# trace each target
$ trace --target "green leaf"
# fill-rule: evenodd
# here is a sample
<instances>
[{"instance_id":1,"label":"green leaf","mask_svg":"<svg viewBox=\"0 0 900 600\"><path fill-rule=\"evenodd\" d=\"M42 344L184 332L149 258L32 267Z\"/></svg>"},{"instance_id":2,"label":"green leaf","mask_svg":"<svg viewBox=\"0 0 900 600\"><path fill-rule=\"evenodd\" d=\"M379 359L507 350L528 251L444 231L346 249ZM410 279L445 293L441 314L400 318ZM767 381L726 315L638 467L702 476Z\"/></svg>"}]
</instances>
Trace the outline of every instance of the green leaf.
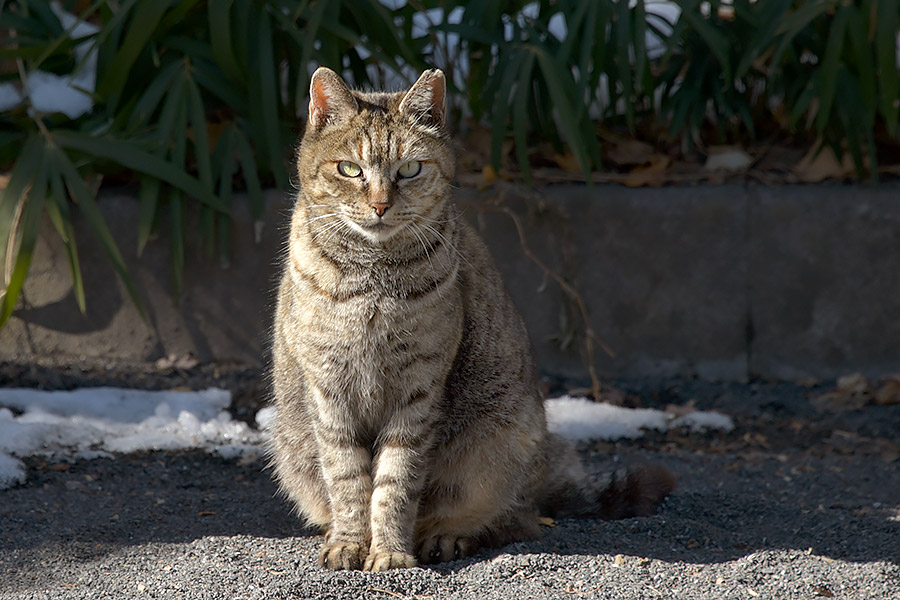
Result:
<instances>
[{"instance_id":1,"label":"green leaf","mask_svg":"<svg viewBox=\"0 0 900 600\"><path fill-rule=\"evenodd\" d=\"M213 186L212 169L210 161L210 152L207 131L206 113L199 89L194 81L187 79L188 112L191 129L193 133L193 144L196 163L200 181L212 192Z\"/></svg>"},{"instance_id":2,"label":"green leaf","mask_svg":"<svg viewBox=\"0 0 900 600\"><path fill-rule=\"evenodd\" d=\"M261 106L263 130L261 133L263 142L266 148L266 156L278 187L282 189L286 188L288 184L288 179L282 158L283 147L281 142L280 135L278 88L274 54L272 44L272 36L271 23L267 13L262 11L259 18L258 27L258 52L257 56L258 80L258 93Z\"/></svg>"},{"instance_id":3,"label":"green leaf","mask_svg":"<svg viewBox=\"0 0 900 600\"><path fill-rule=\"evenodd\" d=\"M135 143L107 137L96 138L72 131L54 131L51 136L61 147L80 151L93 156L106 159L138 172L158 178L219 211L227 214L228 210L215 195L199 181L186 173L180 168L148 152L141 150Z\"/></svg>"},{"instance_id":4,"label":"green leaf","mask_svg":"<svg viewBox=\"0 0 900 600\"><path fill-rule=\"evenodd\" d=\"M16 221L20 220L22 216L19 211L20 201L34 180L41 166L43 141L39 135L31 136L25 143L21 154L12 169L9 181L5 189L0 190L0 258L7 263L11 261L15 252L14 244L17 238L14 231ZM0 263L0 275L10 275L3 270L3 263ZM0 286L4 280L0 278Z\"/></svg>"},{"instance_id":5,"label":"green leaf","mask_svg":"<svg viewBox=\"0 0 900 600\"><path fill-rule=\"evenodd\" d=\"M877 0L875 6L878 16L875 28L875 42L876 58L880 97L881 112L884 117L888 130L896 137L900 136L900 127L898 127L898 116L900 116L900 72L897 67L897 36L900 31L900 0Z\"/></svg>"},{"instance_id":6,"label":"green leaf","mask_svg":"<svg viewBox=\"0 0 900 600\"><path fill-rule=\"evenodd\" d=\"M7 280L0 293L0 328L6 323L14 311L29 269L40 228L40 218L47 188L47 166L43 149L40 150L38 163L31 179L30 184L18 198L18 210L21 216L9 231L10 241L7 245L6 264L12 266L11 272L6 273ZM18 238L18 243L13 242Z\"/></svg>"},{"instance_id":7,"label":"green leaf","mask_svg":"<svg viewBox=\"0 0 900 600\"><path fill-rule=\"evenodd\" d=\"M243 89L240 90L228 80L216 66L201 59L193 59L191 75L198 85L205 89L238 114L246 114L248 110L248 103Z\"/></svg>"},{"instance_id":8,"label":"green leaf","mask_svg":"<svg viewBox=\"0 0 900 600\"><path fill-rule=\"evenodd\" d=\"M183 65L181 61L176 61L167 65L161 70L147 87L132 111L128 123L128 129L134 129L147 123L151 116L155 111L166 92L171 89L173 79L180 74Z\"/></svg>"},{"instance_id":9,"label":"green leaf","mask_svg":"<svg viewBox=\"0 0 900 600\"><path fill-rule=\"evenodd\" d=\"M80 174L64 152L54 146L51 151L51 155L56 162L71 196L78 203L80 211L93 229L95 235L109 258L116 273L143 319L147 318L141 299L118 247L93 196L85 184Z\"/></svg>"},{"instance_id":10,"label":"green leaf","mask_svg":"<svg viewBox=\"0 0 900 600\"><path fill-rule=\"evenodd\" d=\"M264 206L261 185L258 175L257 166L252 149L247 139L240 130L235 129L233 136L234 141L240 157L243 175L246 183L253 216L257 220L261 219L264 213Z\"/></svg>"},{"instance_id":11,"label":"green leaf","mask_svg":"<svg viewBox=\"0 0 900 600\"><path fill-rule=\"evenodd\" d=\"M529 163L527 134L529 129L528 110L528 105L533 79L533 71L536 55L532 52L528 52L520 69L513 102L513 134L517 159L525 181L530 186L533 182Z\"/></svg>"},{"instance_id":12,"label":"green leaf","mask_svg":"<svg viewBox=\"0 0 900 600\"><path fill-rule=\"evenodd\" d=\"M138 225L138 235L137 256L141 256L152 232L158 205L161 185L160 180L152 177L143 177L141 180L141 185L139 196L140 211Z\"/></svg>"},{"instance_id":13,"label":"green leaf","mask_svg":"<svg viewBox=\"0 0 900 600\"><path fill-rule=\"evenodd\" d=\"M819 97L820 104L816 122L817 128L820 133L825 131L831 114L831 109L834 101L838 74L842 64L841 58L845 36L845 32L852 7L845 6L838 10L828 36L825 53L819 72L820 76Z\"/></svg>"},{"instance_id":14,"label":"green leaf","mask_svg":"<svg viewBox=\"0 0 900 600\"><path fill-rule=\"evenodd\" d=\"M872 46L868 41L860 12L853 7L849 7L849 18L847 26L853 49L854 66L859 74L859 83L861 95L860 99L865 108L866 127L871 128L874 124L877 109L878 97L876 87L876 81L875 70L873 66Z\"/></svg>"},{"instance_id":15,"label":"green leaf","mask_svg":"<svg viewBox=\"0 0 900 600\"><path fill-rule=\"evenodd\" d=\"M176 131L175 121L184 104L187 100L185 90L187 83L187 77L185 73L186 66L183 61L179 61L179 67L166 97L156 125L155 135L167 149L170 145L173 137L177 135L185 135L185 131Z\"/></svg>"},{"instance_id":16,"label":"green leaf","mask_svg":"<svg viewBox=\"0 0 900 600\"><path fill-rule=\"evenodd\" d=\"M634 83L632 75L632 70L629 58L633 53L632 45L631 20L628 2L617 2L616 7L616 18L613 25L616 39L618 74L618 82L623 88L624 103L628 128L633 133L635 129L634 94ZM609 86L614 87L615 83L611 81Z\"/></svg>"},{"instance_id":17,"label":"green leaf","mask_svg":"<svg viewBox=\"0 0 900 600\"><path fill-rule=\"evenodd\" d=\"M809 2L800 3L798 9L782 18L776 31L776 35L782 36L778 46L774 53L774 64L778 64L784 51L791 43L797 35L823 14L837 5L836 0L814 0Z\"/></svg>"},{"instance_id":18,"label":"green leaf","mask_svg":"<svg viewBox=\"0 0 900 600\"><path fill-rule=\"evenodd\" d=\"M591 161L584 140L585 136L593 135L591 130L585 131L575 119L576 112L570 97L566 92L572 89L574 83L569 80L564 79L562 74L567 72L564 66L557 63L545 52L537 50L537 57L552 100L553 110L566 141L583 170L586 178L590 179Z\"/></svg>"},{"instance_id":19,"label":"green leaf","mask_svg":"<svg viewBox=\"0 0 900 600\"><path fill-rule=\"evenodd\" d=\"M227 206L231 204L233 179L236 167L235 154L235 137L237 133L235 127L230 127L222 135L217 146L214 158L221 168L219 175L219 196ZM227 217L216 215L216 226L218 237L220 259L223 265L227 263L230 257L229 226L230 221ZM256 219L256 212L251 198L251 211Z\"/></svg>"},{"instance_id":20,"label":"green leaf","mask_svg":"<svg viewBox=\"0 0 900 600\"><path fill-rule=\"evenodd\" d=\"M99 97L104 99L110 104L110 110L114 110L117 103L118 97L129 79L129 74L135 62L140 54L146 47L169 4L168 0L156 0L139 2L132 16L126 36L116 53L109 70L104 73L98 83L96 92Z\"/></svg>"},{"instance_id":21,"label":"green leaf","mask_svg":"<svg viewBox=\"0 0 900 600\"><path fill-rule=\"evenodd\" d=\"M57 161L52 155L48 163L48 171L50 183L50 200L47 204L48 213L57 231L65 245L70 274L72 278L73 293L81 314L86 313L86 301L83 280L68 203L68 198Z\"/></svg>"},{"instance_id":22,"label":"green leaf","mask_svg":"<svg viewBox=\"0 0 900 600\"><path fill-rule=\"evenodd\" d=\"M184 206L183 195L179 190L174 190L170 196L168 205L170 216L170 246L173 282L176 296L180 296L183 289L184 249L185 232L184 227Z\"/></svg>"},{"instance_id":23,"label":"green leaf","mask_svg":"<svg viewBox=\"0 0 900 600\"><path fill-rule=\"evenodd\" d=\"M709 19L703 16L697 7L698 3L693 1L687 2L682 1L677 3L683 7L679 21L684 20L704 41L711 52L718 62L723 72L724 81L730 81L732 77L729 56L730 40L712 24Z\"/></svg>"},{"instance_id":24,"label":"green leaf","mask_svg":"<svg viewBox=\"0 0 900 600\"><path fill-rule=\"evenodd\" d=\"M500 168L502 146L508 131L507 120L511 101L514 96L516 83L522 64L528 54L524 52L516 52L505 67L500 71L503 73L498 90L494 94L494 105L492 111L492 134L490 158L492 166L496 169Z\"/></svg>"}]
</instances>

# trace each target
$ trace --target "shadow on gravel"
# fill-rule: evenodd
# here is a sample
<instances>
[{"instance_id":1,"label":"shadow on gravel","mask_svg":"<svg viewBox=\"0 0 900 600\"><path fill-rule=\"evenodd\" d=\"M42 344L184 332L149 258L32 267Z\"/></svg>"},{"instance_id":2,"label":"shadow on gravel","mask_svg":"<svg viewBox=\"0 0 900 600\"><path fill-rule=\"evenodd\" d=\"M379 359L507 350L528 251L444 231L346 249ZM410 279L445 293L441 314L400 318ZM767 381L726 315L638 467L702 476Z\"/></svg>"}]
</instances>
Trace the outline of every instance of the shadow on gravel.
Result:
<instances>
[{"instance_id":1,"label":"shadow on gravel","mask_svg":"<svg viewBox=\"0 0 900 600\"><path fill-rule=\"evenodd\" d=\"M86 559L119 547L152 543L181 543L209 536L233 536L240 535L275 538L311 535L290 512L287 504L278 496L270 475L258 461L244 465L200 452L170 453L159 452L130 455L72 463L48 463L39 458L26 459L28 478L27 485L0 492L0 553L63 543L71 550L80 549Z\"/></svg>"},{"instance_id":2,"label":"shadow on gravel","mask_svg":"<svg viewBox=\"0 0 900 600\"><path fill-rule=\"evenodd\" d=\"M454 571L501 554L622 555L673 562L714 563L729 561L763 550L790 549L853 562L888 561L900 564L900 522L897 518L898 467L851 457L821 459L807 477L782 475L793 458L764 456L748 459L729 456L692 455L668 456L656 454L655 458L679 473L681 486L654 517L618 521L562 520L543 530L541 539L482 552L471 559L436 567L437 572ZM88 562L127 546L188 542L210 536L277 538L309 537L316 535L300 526L259 461L244 465L199 452L141 454L67 464L28 459L28 484L0 493L0 569L38 570L53 556L64 555L63 560Z\"/></svg>"}]
</instances>

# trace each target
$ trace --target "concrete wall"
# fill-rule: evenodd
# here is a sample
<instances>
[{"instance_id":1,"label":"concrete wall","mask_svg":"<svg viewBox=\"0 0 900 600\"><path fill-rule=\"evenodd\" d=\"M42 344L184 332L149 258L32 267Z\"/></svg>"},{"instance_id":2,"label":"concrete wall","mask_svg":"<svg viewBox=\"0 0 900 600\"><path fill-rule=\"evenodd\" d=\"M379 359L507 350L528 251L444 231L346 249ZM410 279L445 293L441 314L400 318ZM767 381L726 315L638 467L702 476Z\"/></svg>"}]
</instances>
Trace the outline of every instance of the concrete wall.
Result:
<instances>
[{"instance_id":1,"label":"concrete wall","mask_svg":"<svg viewBox=\"0 0 900 600\"><path fill-rule=\"evenodd\" d=\"M538 194L504 194L500 205L511 209L523 227L527 246L550 268L580 289L598 337L615 353L611 357L598 348L594 360L602 376L693 375L715 379L832 377L858 370L872 377L900 372L900 184L890 183L874 188L838 185L764 187L736 185L631 189L611 185L550 187ZM100 202L147 303L149 321L141 320L84 223L77 226L89 306L87 317L81 316L74 303L63 249L49 224L36 254L22 307L0 334L0 360L151 360L170 354L192 354L200 359L263 365L277 265L290 202L282 193L269 192L262 243L256 244L245 202L235 201L234 257L228 270L189 247L183 296L172 299L167 239L152 240L140 261L135 257L137 205L129 196L107 195ZM544 372L584 378L580 314L558 285L525 254L512 217L497 210L497 191L460 193L459 204L487 240L526 319Z\"/></svg>"}]
</instances>

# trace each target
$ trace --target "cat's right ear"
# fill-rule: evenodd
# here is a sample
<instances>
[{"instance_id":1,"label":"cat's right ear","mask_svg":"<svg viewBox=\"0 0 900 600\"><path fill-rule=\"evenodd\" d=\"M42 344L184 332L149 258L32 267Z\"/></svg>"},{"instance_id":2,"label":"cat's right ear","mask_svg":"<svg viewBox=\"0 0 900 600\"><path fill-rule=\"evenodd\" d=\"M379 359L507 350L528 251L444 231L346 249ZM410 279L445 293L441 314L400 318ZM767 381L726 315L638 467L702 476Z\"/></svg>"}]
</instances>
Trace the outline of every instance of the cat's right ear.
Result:
<instances>
[{"instance_id":1,"label":"cat's right ear","mask_svg":"<svg viewBox=\"0 0 900 600\"><path fill-rule=\"evenodd\" d=\"M337 73L326 67L319 67L312 76L310 86L309 120L307 125L319 130L330 124L339 124L358 112L358 104L347 85Z\"/></svg>"}]
</instances>

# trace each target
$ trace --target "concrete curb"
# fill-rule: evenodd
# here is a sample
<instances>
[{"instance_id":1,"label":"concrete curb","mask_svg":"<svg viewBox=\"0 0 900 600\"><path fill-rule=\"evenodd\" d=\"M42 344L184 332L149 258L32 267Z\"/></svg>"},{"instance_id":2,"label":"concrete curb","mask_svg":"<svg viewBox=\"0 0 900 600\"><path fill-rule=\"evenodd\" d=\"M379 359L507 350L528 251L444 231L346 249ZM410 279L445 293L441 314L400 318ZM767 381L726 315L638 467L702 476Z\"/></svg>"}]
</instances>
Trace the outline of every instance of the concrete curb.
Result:
<instances>
[{"instance_id":1,"label":"concrete curb","mask_svg":"<svg viewBox=\"0 0 900 600\"><path fill-rule=\"evenodd\" d=\"M527 245L547 266L578 286L598 337L615 352L614 357L597 350L596 366L603 376L691 376L732 381L755 377L778 379L829 378L858 370L873 378L900 372L900 183L887 183L875 188L833 184L793 186L729 185L632 189L612 185L548 187L540 193L504 191L502 202L522 223ZM190 258L185 270L185 291L177 301L172 300L166 239L153 240L140 260L134 255L137 206L126 194L105 195L100 202L147 302L150 322L142 322L83 223L76 223L90 310L82 318L71 297L70 281L61 245L49 225L36 252L22 307L0 334L0 360L152 360L170 354L192 354L201 360L263 365L272 296L289 201L283 193L268 192L263 240L256 245L246 202L235 201L234 256L230 268L221 270L214 259ZM485 237L528 324L543 371L570 377L584 377L580 315L557 284L524 253L512 218L496 210L498 191L460 192L459 203Z\"/></svg>"}]
</instances>

